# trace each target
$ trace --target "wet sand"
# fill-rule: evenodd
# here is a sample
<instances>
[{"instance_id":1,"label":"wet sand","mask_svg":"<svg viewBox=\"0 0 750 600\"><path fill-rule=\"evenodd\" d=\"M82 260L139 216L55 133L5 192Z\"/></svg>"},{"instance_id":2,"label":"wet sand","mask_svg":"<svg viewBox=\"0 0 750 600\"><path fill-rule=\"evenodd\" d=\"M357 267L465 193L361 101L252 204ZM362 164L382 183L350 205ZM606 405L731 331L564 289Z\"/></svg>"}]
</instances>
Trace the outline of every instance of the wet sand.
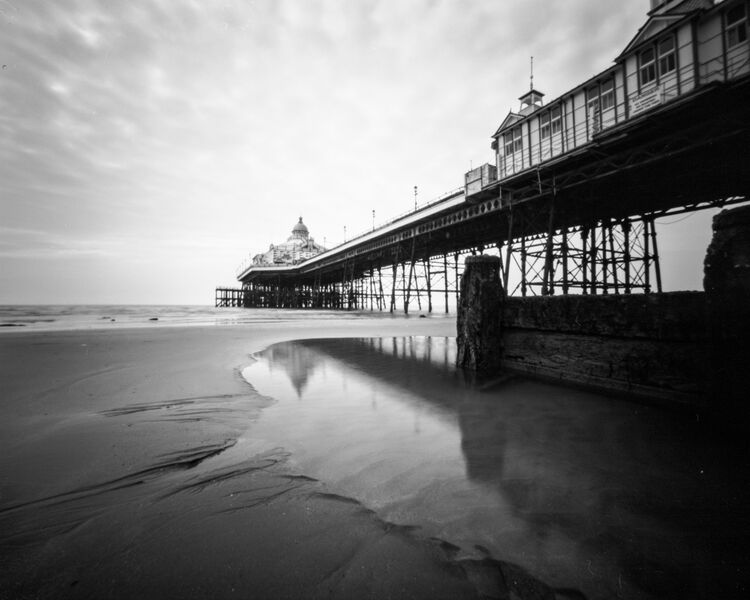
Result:
<instances>
[{"instance_id":1,"label":"wet sand","mask_svg":"<svg viewBox=\"0 0 750 600\"><path fill-rule=\"evenodd\" d=\"M276 344L261 352L243 374L260 392L279 400L264 410L258 422L267 449L284 442L298 470L323 481L342 496L354 498L376 511L380 518L418 528L422 535L446 540L459 549L456 557L494 560L519 566L567 597L644 600L702 598L747 598L750 581L750 519L747 512L750 495L746 439L733 437L695 416L583 390L515 377L478 381L454 367L455 338L413 337L309 340Z\"/></svg>"},{"instance_id":2,"label":"wet sand","mask_svg":"<svg viewBox=\"0 0 750 600\"><path fill-rule=\"evenodd\" d=\"M747 442L730 442L689 418L598 395L515 378L478 382L453 369L453 318L305 317L208 327L163 327L89 331L0 333L0 598L429 598L574 599L745 598L749 579Z\"/></svg>"},{"instance_id":3,"label":"wet sand","mask_svg":"<svg viewBox=\"0 0 750 600\"><path fill-rule=\"evenodd\" d=\"M452 319L379 319L261 323L237 326L25 333L7 332L0 336L0 379L3 383L0 430L0 598L213 598L236 597L277 598L475 598L481 594L509 596L509 585L534 591L538 584L510 565L499 566L491 561L457 560L454 548L438 539L427 539L408 527L389 523L358 502L333 494L324 484L290 467L288 450L280 446L258 454L233 452L233 461L221 460L242 436L249 437L261 411L273 401L256 393L240 375L251 360L248 356L278 341L303 338L418 334L453 335Z\"/></svg>"}]
</instances>

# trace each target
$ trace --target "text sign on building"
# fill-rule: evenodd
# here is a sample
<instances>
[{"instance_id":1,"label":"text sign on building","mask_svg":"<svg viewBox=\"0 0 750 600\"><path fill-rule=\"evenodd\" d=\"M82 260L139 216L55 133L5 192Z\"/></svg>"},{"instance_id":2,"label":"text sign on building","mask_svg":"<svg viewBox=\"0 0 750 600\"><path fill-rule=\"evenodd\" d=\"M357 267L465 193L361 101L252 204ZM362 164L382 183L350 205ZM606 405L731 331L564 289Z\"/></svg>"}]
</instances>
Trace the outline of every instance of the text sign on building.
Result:
<instances>
[{"instance_id":1,"label":"text sign on building","mask_svg":"<svg viewBox=\"0 0 750 600\"><path fill-rule=\"evenodd\" d=\"M633 116L657 106L663 102L663 91L661 86L658 86L648 91L631 97L630 112Z\"/></svg>"}]
</instances>

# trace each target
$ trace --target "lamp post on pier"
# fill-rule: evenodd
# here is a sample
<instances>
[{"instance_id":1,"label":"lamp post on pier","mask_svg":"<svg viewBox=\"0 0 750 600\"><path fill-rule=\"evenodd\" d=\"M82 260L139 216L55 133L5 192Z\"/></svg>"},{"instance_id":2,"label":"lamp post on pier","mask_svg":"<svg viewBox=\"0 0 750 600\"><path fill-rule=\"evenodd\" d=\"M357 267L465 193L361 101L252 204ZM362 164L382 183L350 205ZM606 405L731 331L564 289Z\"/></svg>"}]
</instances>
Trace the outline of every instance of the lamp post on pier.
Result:
<instances>
[{"instance_id":1,"label":"lamp post on pier","mask_svg":"<svg viewBox=\"0 0 750 600\"><path fill-rule=\"evenodd\" d=\"M417 201L418 187L416 184L414 187L414 209L415 213L417 209Z\"/></svg>"}]
</instances>

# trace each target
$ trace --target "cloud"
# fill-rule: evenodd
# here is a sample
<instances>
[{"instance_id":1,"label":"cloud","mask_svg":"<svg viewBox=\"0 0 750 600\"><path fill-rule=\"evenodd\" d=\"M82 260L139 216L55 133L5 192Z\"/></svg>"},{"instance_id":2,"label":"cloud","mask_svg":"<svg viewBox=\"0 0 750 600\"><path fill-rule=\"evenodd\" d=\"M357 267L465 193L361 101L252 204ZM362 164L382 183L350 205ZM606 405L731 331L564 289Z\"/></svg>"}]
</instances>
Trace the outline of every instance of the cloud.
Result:
<instances>
[{"instance_id":1,"label":"cloud","mask_svg":"<svg viewBox=\"0 0 750 600\"><path fill-rule=\"evenodd\" d=\"M410 208L415 184L424 202L460 185L468 165L493 160L488 138L528 84L528 56L535 55L537 85L552 99L607 65L645 18L646 8L611 0L529 1L387 0L266 0L110 2L25 0L21 2L0 1L0 79L0 213L5 226L41 232L56 243L46 246L36 237L15 238L12 252L45 253L96 253L113 262L146 246L151 256L174 266L192 252L193 259L234 249L237 261L285 237L300 214L319 240L340 241L345 225L350 232L368 228L374 208L380 221ZM174 253L164 240L205 240ZM235 268L233 263L212 265L218 279Z\"/></svg>"},{"instance_id":2,"label":"cloud","mask_svg":"<svg viewBox=\"0 0 750 600\"><path fill-rule=\"evenodd\" d=\"M59 261L74 258L94 257L123 260L146 260L158 263L162 257L184 257L196 252L212 254L235 248L244 241L240 238L232 238L203 235L197 232L160 238L145 236L99 236L92 234L82 238L74 235L62 233L52 233L42 230L0 226L0 257L15 259L38 259Z\"/></svg>"},{"instance_id":3,"label":"cloud","mask_svg":"<svg viewBox=\"0 0 750 600\"><path fill-rule=\"evenodd\" d=\"M0 258L58 260L66 260L71 258L91 256L115 256L114 248L117 244L112 240L85 240L68 238L60 235L51 235L48 231L8 227L0 227Z\"/></svg>"}]
</instances>

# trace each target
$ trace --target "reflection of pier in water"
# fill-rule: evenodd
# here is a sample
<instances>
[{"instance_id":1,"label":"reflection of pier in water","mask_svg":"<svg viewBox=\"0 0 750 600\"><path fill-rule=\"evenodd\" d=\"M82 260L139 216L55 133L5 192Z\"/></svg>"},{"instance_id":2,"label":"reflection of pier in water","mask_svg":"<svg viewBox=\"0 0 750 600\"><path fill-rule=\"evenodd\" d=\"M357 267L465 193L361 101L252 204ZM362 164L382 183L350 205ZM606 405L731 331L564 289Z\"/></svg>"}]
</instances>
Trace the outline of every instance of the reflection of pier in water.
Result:
<instances>
[{"instance_id":1,"label":"reflection of pier in water","mask_svg":"<svg viewBox=\"0 0 750 600\"><path fill-rule=\"evenodd\" d=\"M265 355L271 369L278 366L283 369L297 393L298 398L302 397L309 380L316 368L322 364L323 360L317 351L311 350L300 344L286 343L280 343L272 346L265 351Z\"/></svg>"},{"instance_id":2,"label":"reflection of pier in water","mask_svg":"<svg viewBox=\"0 0 750 600\"><path fill-rule=\"evenodd\" d=\"M417 419L429 418L424 410L457 429L468 487L452 510L464 526L475 529L473 542L489 549L496 558L518 562L541 578L560 571L575 578L571 583L593 598L733 597L739 582L747 583L748 545L743 533L748 531L746 476L738 473L731 458L743 452L726 441L713 439L697 424L665 416L660 410L617 401L602 402L598 395L517 379L484 391L466 380L453 366L455 338L403 338L315 340L281 344L265 356L283 366L301 396L306 388L298 382L312 380L317 369L325 368L329 379L336 363L342 378L376 378L401 391L397 401L408 404Z\"/></svg>"}]
</instances>

